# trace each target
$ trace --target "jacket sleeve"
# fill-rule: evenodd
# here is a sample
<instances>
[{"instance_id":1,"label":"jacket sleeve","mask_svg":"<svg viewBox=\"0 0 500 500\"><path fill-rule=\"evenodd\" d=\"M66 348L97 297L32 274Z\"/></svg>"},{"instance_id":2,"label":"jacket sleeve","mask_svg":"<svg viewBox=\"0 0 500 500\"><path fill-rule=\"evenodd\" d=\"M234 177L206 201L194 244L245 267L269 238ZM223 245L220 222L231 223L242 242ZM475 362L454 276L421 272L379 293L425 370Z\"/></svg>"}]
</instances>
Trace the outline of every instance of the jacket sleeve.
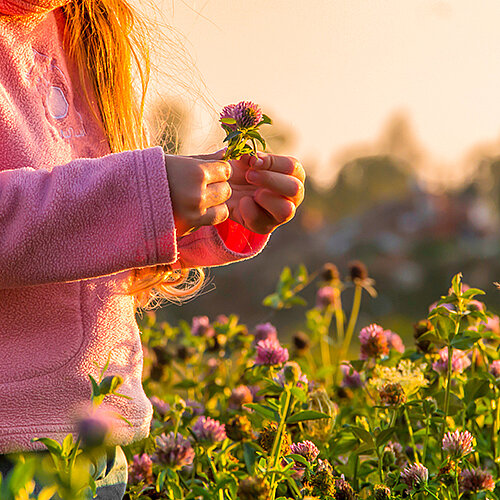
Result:
<instances>
[{"instance_id":1,"label":"jacket sleeve","mask_svg":"<svg viewBox=\"0 0 500 500\"><path fill-rule=\"evenodd\" d=\"M215 226L206 226L184 237L180 238L178 242L180 261L183 267L202 267L218 266L250 258L261 252L268 242L269 236L255 233L228 219L224 222Z\"/></svg>"},{"instance_id":2,"label":"jacket sleeve","mask_svg":"<svg viewBox=\"0 0 500 500\"><path fill-rule=\"evenodd\" d=\"M79 159L51 170L24 168L0 171L0 289L82 279L110 274L131 268L176 262L177 258L176 236L163 152L160 147L122 152L95 159Z\"/></svg>"},{"instance_id":3,"label":"jacket sleeve","mask_svg":"<svg viewBox=\"0 0 500 500\"><path fill-rule=\"evenodd\" d=\"M26 15L43 14L63 5L69 2L69 0L0 0L0 14L9 15Z\"/></svg>"}]
</instances>

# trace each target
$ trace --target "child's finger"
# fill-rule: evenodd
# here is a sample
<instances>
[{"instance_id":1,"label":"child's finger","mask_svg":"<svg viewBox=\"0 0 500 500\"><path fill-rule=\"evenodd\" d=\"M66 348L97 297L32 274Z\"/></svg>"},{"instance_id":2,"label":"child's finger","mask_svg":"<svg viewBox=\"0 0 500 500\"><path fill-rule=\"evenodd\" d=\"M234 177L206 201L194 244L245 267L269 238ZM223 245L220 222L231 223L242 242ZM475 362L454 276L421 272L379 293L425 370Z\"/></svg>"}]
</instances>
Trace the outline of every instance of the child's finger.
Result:
<instances>
[{"instance_id":1,"label":"child's finger","mask_svg":"<svg viewBox=\"0 0 500 500\"><path fill-rule=\"evenodd\" d=\"M250 158L249 163L251 168L260 171L267 170L293 176L303 182L305 181L305 170L299 161L292 157L284 156L280 156L263 153L258 153L258 156Z\"/></svg>"},{"instance_id":2,"label":"child's finger","mask_svg":"<svg viewBox=\"0 0 500 500\"><path fill-rule=\"evenodd\" d=\"M225 203L231 197L232 193L231 187L228 182L218 182L210 184L206 187L204 198L204 203L205 207L213 207Z\"/></svg>"},{"instance_id":3,"label":"child's finger","mask_svg":"<svg viewBox=\"0 0 500 500\"><path fill-rule=\"evenodd\" d=\"M207 185L209 184L226 181L230 179L232 172L232 168L229 162L221 161L211 162L201 163L200 166L202 171L199 173L203 176L203 180Z\"/></svg>"},{"instance_id":4,"label":"child's finger","mask_svg":"<svg viewBox=\"0 0 500 500\"><path fill-rule=\"evenodd\" d=\"M246 174L247 181L255 185L268 189L276 194L289 198L297 206L301 203L304 197L304 185L298 178L272 171L264 170L255 170L251 169Z\"/></svg>"},{"instance_id":5,"label":"child's finger","mask_svg":"<svg viewBox=\"0 0 500 500\"><path fill-rule=\"evenodd\" d=\"M215 225L224 222L229 216L229 210L226 204L221 204L208 208L206 211L199 219L197 226L204 226Z\"/></svg>"},{"instance_id":6,"label":"child's finger","mask_svg":"<svg viewBox=\"0 0 500 500\"><path fill-rule=\"evenodd\" d=\"M271 214L267 213L264 209L257 204L252 197L243 197L239 203L239 210L243 223L246 227L254 232L261 234L267 234L273 231L277 226L276 222Z\"/></svg>"},{"instance_id":7,"label":"child's finger","mask_svg":"<svg viewBox=\"0 0 500 500\"><path fill-rule=\"evenodd\" d=\"M278 225L285 223L293 217L295 213L296 207L293 202L266 189L259 189L255 195L255 201L265 210L274 217L277 224Z\"/></svg>"}]
</instances>

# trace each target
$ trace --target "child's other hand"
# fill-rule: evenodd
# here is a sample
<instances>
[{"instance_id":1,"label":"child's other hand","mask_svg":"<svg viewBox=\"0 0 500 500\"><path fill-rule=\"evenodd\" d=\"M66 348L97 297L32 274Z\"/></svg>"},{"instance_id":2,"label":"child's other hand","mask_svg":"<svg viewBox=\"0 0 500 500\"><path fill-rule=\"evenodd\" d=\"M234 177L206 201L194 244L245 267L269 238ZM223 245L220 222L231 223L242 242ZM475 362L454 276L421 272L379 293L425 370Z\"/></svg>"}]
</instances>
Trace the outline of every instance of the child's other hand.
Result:
<instances>
[{"instance_id":1,"label":"child's other hand","mask_svg":"<svg viewBox=\"0 0 500 500\"><path fill-rule=\"evenodd\" d=\"M231 160L233 174L229 181L233 194L227 203L229 210L229 217L253 232L266 234L292 219L297 208L304 199L304 190L305 172L303 166L295 158L262 153L258 153L258 157L246 155L237 160Z\"/></svg>"},{"instance_id":2,"label":"child's other hand","mask_svg":"<svg viewBox=\"0 0 500 500\"><path fill-rule=\"evenodd\" d=\"M192 157L171 155L165 155L165 161L177 236L180 237L201 226L218 224L227 219L230 214L226 203L231 196L231 187L227 181L231 175L231 165L226 161L222 161L223 151L209 155Z\"/></svg>"}]
</instances>

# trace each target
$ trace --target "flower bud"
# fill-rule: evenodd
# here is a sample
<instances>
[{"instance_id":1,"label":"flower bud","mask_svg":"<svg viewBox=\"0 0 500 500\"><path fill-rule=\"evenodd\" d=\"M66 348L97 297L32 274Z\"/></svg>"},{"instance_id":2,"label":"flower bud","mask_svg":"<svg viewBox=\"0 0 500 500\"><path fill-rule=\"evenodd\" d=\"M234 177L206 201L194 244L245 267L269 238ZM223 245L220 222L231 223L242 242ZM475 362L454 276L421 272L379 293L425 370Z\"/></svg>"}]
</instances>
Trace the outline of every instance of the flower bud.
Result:
<instances>
[{"instance_id":1,"label":"flower bud","mask_svg":"<svg viewBox=\"0 0 500 500\"><path fill-rule=\"evenodd\" d=\"M351 279L353 282L357 280L364 280L368 278L368 272L367 268L364 263L358 260L349 262L349 270Z\"/></svg>"}]
</instances>

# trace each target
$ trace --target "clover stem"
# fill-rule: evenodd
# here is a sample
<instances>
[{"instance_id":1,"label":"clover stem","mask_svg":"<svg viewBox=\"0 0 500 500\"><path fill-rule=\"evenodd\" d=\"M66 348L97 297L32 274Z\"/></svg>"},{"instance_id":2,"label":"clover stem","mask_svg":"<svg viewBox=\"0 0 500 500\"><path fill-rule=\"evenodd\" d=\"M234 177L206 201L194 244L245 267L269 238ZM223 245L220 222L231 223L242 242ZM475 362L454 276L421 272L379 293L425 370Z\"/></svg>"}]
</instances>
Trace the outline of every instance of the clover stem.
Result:
<instances>
[{"instance_id":1,"label":"clover stem","mask_svg":"<svg viewBox=\"0 0 500 500\"><path fill-rule=\"evenodd\" d=\"M271 459L272 469L276 469L281 452L281 446L283 433L286 423L287 416L291 401L292 395L290 388L287 384L285 387L286 395L285 403L282 410L280 417L280 421L275 437L273 444L271 455ZM275 482L275 474L273 471L271 478L271 498L273 498L276 487Z\"/></svg>"},{"instance_id":2,"label":"clover stem","mask_svg":"<svg viewBox=\"0 0 500 500\"><path fill-rule=\"evenodd\" d=\"M345 336L341 352L341 358L346 355L349 349L351 341L355 326L359 313L361 301L362 289L361 285L355 285L354 298L350 317Z\"/></svg>"},{"instance_id":3,"label":"clover stem","mask_svg":"<svg viewBox=\"0 0 500 500\"><path fill-rule=\"evenodd\" d=\"M415 461L418 465L420 463L418 453L415 442L413 431L411 426L411 422L409 416L408 411L406 406L405 405L403 411L408 430L410 441L411 446L414 452L414 455Z\"/></svg>"}]
</instances>

